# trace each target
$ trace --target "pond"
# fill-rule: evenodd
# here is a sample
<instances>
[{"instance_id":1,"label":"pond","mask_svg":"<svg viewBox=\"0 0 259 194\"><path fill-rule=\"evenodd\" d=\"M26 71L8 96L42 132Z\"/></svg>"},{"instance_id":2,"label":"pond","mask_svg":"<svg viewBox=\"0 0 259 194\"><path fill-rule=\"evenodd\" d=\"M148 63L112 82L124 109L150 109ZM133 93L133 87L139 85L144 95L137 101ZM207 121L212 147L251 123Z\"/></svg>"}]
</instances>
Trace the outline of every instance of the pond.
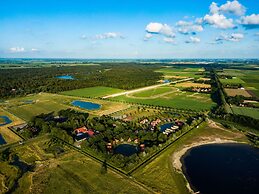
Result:
<instances>
[{"instance_id":1,"label":"pond","mask_svg":"<svg viewBox=\"0 0 259 194\"><path fill-rule=\"evenodd\" d=\"M10 119L10 118L6 116L0 116L0 126L3 126L11 123L13 121L11 120Z\"/></svg>"},{"instance_id":2,"label":"pond","mask_svg":"<svg viewBox=\"0 0 259 194\"><path fill-rule=\"evenodd\" d=\"M174 127L174 123L167 123L160 126L160 131L163 132L167 129L172 127L173 125Z\"/></svg>"},{"instance_id":3,"label":"pond","mask_svg":"<svg viewBox=\"0 0 259 194\"><path fill-rule=\"evenodd\" d=\"M72 105L79 107L83 109L91 110L95 110L100 109L101 105L99 104L94 103L90 102L80 101L81 100L76 100L72 102Z\"/></svg>"},{"instance_id":4,"label":"pond","mask_svg":"<svg viewBox=\"0 0 259 194\"><path fill-rule=\"evenodd\" d=\"M6 144L7 143L1 134L0 135L0 145Z\"/></svg>"},{"instance_id":5,"label":"pond","mask_svg":"<svg viewBox=\"0 0 259 194\"><path fill-rule=\"evenodd\" d=\"M248 145L242 144L211 144L196 147L187 152L181 159L183 166L183 171L189 182L194 191L200 191L200 193L213 194L223 193L234 194L255 193L259 193L259 149Z\"/></svg>"},{"instance_id":6,"label":"pond","mask_svg":"<svg viewBox=\"0 0 259 194\"><path fill-rule=\"evenodd\" d=\"M73 76L69 75L63 75L61 76L56 76L56 78L61 79L70 80L74 80L75 78Z\"/></svg>"},{"instance_id":7,"label":"pond","mask_svg":"<svg viewBox=\"0 0 259 194\"><path fill-rule=\"evenodd\" d=\"M121 154L125 156L130 156L134 154L139 152L139 150L137 146L129 144L121 144L119 145L114 149L114 153L117 154Z\"/></svg>"}]
</instances>

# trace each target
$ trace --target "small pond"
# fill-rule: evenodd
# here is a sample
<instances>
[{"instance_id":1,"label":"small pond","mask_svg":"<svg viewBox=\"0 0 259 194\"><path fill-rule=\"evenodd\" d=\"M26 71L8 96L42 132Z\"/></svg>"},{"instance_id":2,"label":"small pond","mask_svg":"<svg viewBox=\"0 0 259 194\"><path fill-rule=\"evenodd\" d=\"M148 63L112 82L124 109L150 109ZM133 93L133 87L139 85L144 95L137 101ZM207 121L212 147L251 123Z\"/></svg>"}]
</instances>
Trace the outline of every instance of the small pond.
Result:
<instances>
[{"instance_id":1,"label":"small pond","mask_svg":"<svg viewBox=\"0 0 259 194\"><path fill-rule=\"evenodd\" d=\"M69 75L63 75L61 76L56 76L56 78L61 79L70 80L74 80L75 78L73 76Z\"/></svg>"},{"instance_id":2,"label":"small pond","mask_svg":"<svg viewBox=\"0 0 259 194\"><path fill-rule=\"evenodd\" d=\"M167 123L160 126L160 131L163 132L167 129L172 127L173 125L174 127L174 123Z\"/></svg>"},{"instance_id":3,"label":"small pond","mask_svg":"<svg viewBox=\"0 0 259 194\"><path fill-rule=\"evenodd\" d=\"M101 108L101 105L99 104L94 103L90 102L80 101L81 100L76 100L72 102L72 105L79 107L83 109L92 110L96 110Z\"/></svg>"},{"instance_id":4,"label":"small pond","mask_svg":"<svg viewBox=\"0 0 259 194\"><path fill-rule=\"evenodd\" d=\"M121 144L119 145L114 149L114 153L117 154L121 154L125 156L130 156L134 154L139 152L139 150L137 146L129 144Z\"/></svg>"},{"instance_id":5,"label":"small pond","mask_svg":"<svg viewBox=\"0 0 259 194\"><path fill-rule=\"evenodd\" d=\"M11 120L10 119L10 118L6 116L0 116L0 126L3 126L11 123L13 121Z\"/></svg>"},{"instance_id":6,"label":"small pond","mask_svg":"<svg viewBox=\"0 0 259 194\"><path fill-rule=\"evenodd\" d=\"M249 145L241 144L211 144L196 147L187 152L181 159L183 166L183 171L190 183L192 188L196 191L200 191L200 193L213 194L225 193L230 194L243 194L247 193L251 194L255 193L259 193L259 149Z\"/></svg>"},{"instance_id":7,"label":"small pond","mask_svg":"<svg viewBox=\"0 0 259 194\"><path fill-rule=\"evenodd\" d=\"M6 144L7 143L1 134L0 135L0 145Z\"/></svg>"}]
</instances>

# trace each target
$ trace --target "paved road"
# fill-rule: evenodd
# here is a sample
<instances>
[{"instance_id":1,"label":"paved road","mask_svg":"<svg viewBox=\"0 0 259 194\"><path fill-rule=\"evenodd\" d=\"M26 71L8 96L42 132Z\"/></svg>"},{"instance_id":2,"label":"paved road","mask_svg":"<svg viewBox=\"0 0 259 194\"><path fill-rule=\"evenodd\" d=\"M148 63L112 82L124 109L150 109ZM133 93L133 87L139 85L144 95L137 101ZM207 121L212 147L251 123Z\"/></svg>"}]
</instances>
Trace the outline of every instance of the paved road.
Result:
<instances>
[{"instance_id":1,"label":"paved road","mask_svg":"<svg viewBox=\"0 0 259 194\"><path fill-rule=\"evenodd\" d=\"M132 90L118 93L110 95L103 97L103 99L111 98L124 95L130 94L143 91L153 89L159 87L168 85L177 83L182 82L188 81L191 80L195 79L193 78L187 78L185 79L179 80L167 83L159 84L146 87Z\"/></svg>"}]
</instances>

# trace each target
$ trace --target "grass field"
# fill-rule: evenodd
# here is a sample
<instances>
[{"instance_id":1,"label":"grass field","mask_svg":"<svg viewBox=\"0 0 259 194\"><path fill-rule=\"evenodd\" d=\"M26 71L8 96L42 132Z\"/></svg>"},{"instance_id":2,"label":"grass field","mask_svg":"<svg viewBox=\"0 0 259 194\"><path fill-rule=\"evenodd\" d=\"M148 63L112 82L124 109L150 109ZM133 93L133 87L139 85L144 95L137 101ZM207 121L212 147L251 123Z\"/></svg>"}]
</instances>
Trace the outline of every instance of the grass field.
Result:
<instances>
[{"instance_id":1,"label":"grass field","mask_svg":"<svg viewBox=\"0 0 259 194\"><path fill-rule=\"evenodd\" d=\"M241 84L245 83L243 80L237 77L233 77L232 79L220 79L220 82L223 84Z\"/></svg>"},{"instance_id":2,"label":"grass field","mask_svg":"<svg viewBox=\"0 0 259 194\"><path fill-rule=\"evenodd\" d=\"M246 90L238 89L230 89L226 88L224 89L228 96L233 96L233 97L237 95L241 95L245 97L251 97L251 96Z\"/></svg>"},{"instance_id":3,"label":"grass field","mask_svg":"<svg viewBox=\"0 0 259 194\"><path fill-rule=\"evenodd\" d=\"M234 113L235 114L239 115L243 115L251 117L257 119L259 119L259 108L256 108L242 107L233 106L231 107Z\"/></svg>"},{"instance_id":4,"label":"grass field","mask_svg":"<svg viewBox=\"0 0 259 194\"><path fill-rule=\"evenodd\" d=\"M239 141L247 141L245 137L241 133L234 131L228 131L223 129L210 127L206 126L204 127L196 128L178 141L176 142L169 148L154 160L142 168L135 172L134 171L133 177L156 190L159 193L182 194L190 193L186 187L186 181L181 173L178 172L174 167L172 161L172 156L175 152L180 150L185 147L186 144L190 145L196 142L207 139L211 139L213 140L217 138L226 139L235 139Z\"/></svg>"},{"instance_id":5,"label":"grass field","mask_svg":"<svg viewBox=\"0 0 259 194\"><path fill-rule=\"evenodd\" d=\"M122 103L112 102L94 99L90 99L70 96L46 93L39 93L41 94L32 95L24 97L11 99L5 102L0 104L3 108L9 111L20 118L24 119L24 120L28 121L34 116L44 113L56 112L60 110L65 109L71 108L79 111L88 112L91 114L96 115L110 114L116 111L125 109L130 106ZM101 104L101 109L97 110L89 111L74 106L70 103L74 100L79 100ZM25 104L24 101L30 101L34 102L30 104Z\"/></svg>"},{"instance_id":6,"label":"grass field","mask_svg":"<svg viewBox=\"0 0 259 194\"><path fill-rule=\"evenodd\" d=\"M165 67L167 68L163 68L156 71L159 72L163 73L166 78L168 78L168 76L175 76L179 78L185 78L189 77L194 78L199 78L204 76L201 73L205 70L201 68L179 68L169 67Z\"/></svg>"},{"instance_id":7,"label":"grass field","mask_svg":"<svg viewBox=\"0 0 259 194\"><path fill-rule=\"evenodd\" d=\"M138 98L139 97L127 96L125 95L123 96L116 97L113 99L118 100L124 102L137 103L156 106L162 106L181 109L189 109L198 111L205 110L209 110L214 104L211 100L209 94L205 94L191 93L187 92L175 91L175 92L161 96L161 97L152 98L152 96L146 98L142 97Z\"/></svg>"},{"instance_id":8,"label":"grass field","mask_svg":"<svg viewBox=\"0 0 259 194\"><path fill-rule=\"evenodd\" d=\"M23 123L24 123L24 121L10 113L6 111L1 108L0 109L0 116L8 116L11 121L12 119L12 123L8 124L9 125L0 126L0 133L3 137L7 143L11 143L16 142L20 140L21 140L19 136L18 136L10 130L7 128L13 125L17 125Z\"/></svg>"},{"instance_id":9,"label":"grass field","mask_svg":"<svg viewBox=\"0 0 259 194\"><path fill-rule=\"evenodd\" d=\"M160 95L164 93L166 93L174 90L173 89L173 88L169 86L162 86L164 87L159 87L149 90L143 91L141 92L133 93L132 96L139 97L150 97Z\"/></svg>"},{"instance_id":10,"label":"grass field","mask_svg":"<svg viewBox=\"0 0 259 194\"><path fill-rule=\"evenodd\" d=\"M192 87L207 88L211 88L211 85L209 84L196 83L192 82L188 81L190 82L183 82L175 84L175 87L183 87L184 88L188 87Z\"/></svg>"},{"instance_id":11,"label":"grass field","mask_svg":"<svg viewBox=\"0 0 259 194\"><path fill-rule=\"evenodd\" d=\"M97 87L93 87L80 89L68 91L62 92L61 94L72 96L87 97L101 97L109 95L116 93L122 92L125 90L117 89L108 87L104 87L101 86Z\"/></svg>"},{"instance_id":12,"label":"grass field","mask_svg":"<svg viewBox=\"0 0 259 194\"><path fill-rule=\"evenodd\" d=\"M33 171L34 172L27 172L20 178L18 187L14 193L24 194L27 193L44 193L46 194L51 193L62 194L71 193L73 194L94 193L150 193L149 192L128 178L109 170L107 172L103 171L102 165L87 157L73 150L66 148L64 153L55 157L53 154L45 152L44 148L48 147L47 146L48 139L44 137L40 139L12 149L19 156L20 160L28 164L32 164L37 163ZM1 184L0 189L0 193L2 193L6 190L5 186L11 185L17 175L17 169L6 162L0 162L0 178Z\"/></svg>"}]
</instances>

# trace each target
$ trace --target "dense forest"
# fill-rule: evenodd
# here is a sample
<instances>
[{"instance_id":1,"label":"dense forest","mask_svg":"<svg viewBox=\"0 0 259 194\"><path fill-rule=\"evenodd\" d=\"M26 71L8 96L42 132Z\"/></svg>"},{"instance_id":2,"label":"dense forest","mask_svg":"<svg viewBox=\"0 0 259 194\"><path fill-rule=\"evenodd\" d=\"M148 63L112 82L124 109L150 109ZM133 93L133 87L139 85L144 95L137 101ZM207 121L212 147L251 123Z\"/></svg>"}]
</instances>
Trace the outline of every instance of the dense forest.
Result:
<instances>
[{"instance_id":1,"label":"dense forest","mask_svg":"<svg viewBox=\"0 0 259 194\"><path fill-rule=\"evenodd\" d=\"M128 63L122 64L108 64L96 65L66 66L43 67L39 68L29 68L7 69L1 69L0 74L0 98L5 98L18 96L41 92L49 92L53 93L80 88L98 86L105 86L123 89L132 89L154 84L161 78L162 74L154 71L157 67L153 65L137 65L133 63L129 64ZM74 77L74 80L63 80L56 77L61 75L70 75Z\"/></svg>"}]
</instances>

